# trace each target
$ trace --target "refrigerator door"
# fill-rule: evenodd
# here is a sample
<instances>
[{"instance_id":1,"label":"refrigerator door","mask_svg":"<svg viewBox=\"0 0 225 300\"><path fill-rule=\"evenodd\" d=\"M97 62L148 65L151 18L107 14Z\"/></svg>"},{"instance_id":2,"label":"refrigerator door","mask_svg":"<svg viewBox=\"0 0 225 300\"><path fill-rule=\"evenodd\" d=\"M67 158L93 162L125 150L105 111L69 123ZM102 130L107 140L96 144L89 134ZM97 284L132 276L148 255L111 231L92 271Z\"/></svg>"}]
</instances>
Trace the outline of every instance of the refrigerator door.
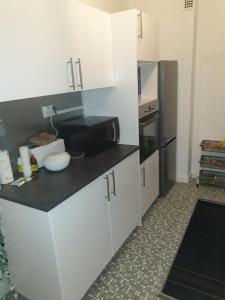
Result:
<instances>
[{"instance_id":1,"label":"refrigerator door","mask_svg":"<svg viewBox=\"0 0 225 300\"><path fill-rule=\"evenodd\" d=\"M163 148L160 148L160 196L162 196L166 195L175 182L176 180L176 139L174 139Z\"/></svg>"},{"instance_id":2,"label":"refrigerator door","mask_svg":"<svg viewBox=\"0 0 225 300\"><path fill-rule=\"evenodd\" d=\"M176 61L159 61L159 85L158 90L159 94L159 98L160 114L161 116L159 128L160 129L159 138L159 143L162 148L171 140L176 137L177 129L177 72L178 66Z\"/></svg>"}]
</instances>

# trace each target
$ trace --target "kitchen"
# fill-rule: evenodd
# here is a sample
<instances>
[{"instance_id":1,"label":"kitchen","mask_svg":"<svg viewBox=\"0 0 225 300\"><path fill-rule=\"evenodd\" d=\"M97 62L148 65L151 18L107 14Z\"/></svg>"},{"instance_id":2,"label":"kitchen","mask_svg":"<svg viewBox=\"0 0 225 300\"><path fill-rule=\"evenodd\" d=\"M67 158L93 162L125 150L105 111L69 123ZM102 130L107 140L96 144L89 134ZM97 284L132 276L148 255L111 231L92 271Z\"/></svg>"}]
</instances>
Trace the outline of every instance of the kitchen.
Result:
<instances>
[{"instance_id":1,"label":"kitchen","mask_svg":"<svg viewBox=\"0 0 225 300\"><path fill-rule=\"evenodd\" d=\"M1 101L0 117L3 121L8 132L5 144L10 151L10 157L14 166L18 155L18 148L26 142L27 138L50 127L49 118L43 119L41 110L41 106L54 104L59 112L69 109L66 114L60 114L53 117L53 122L60 121L65 117L81 116L83 110L85 115L118 116L120 123L120 144L129 145L139 145L138 106L140 100L138 96L137 61L142 61L138 55L144 56L143 52L137 53L136 43L137 35L137 11L133 10L129 12L124 11L112 15L113 23L113 37L110 41L111 32L109 18L107 14L95 10L96 14L87 20L84 16L87 12L76 9L77 1L68 1L70 6L69 25L64 20L65 16L60 14L62 1L57 1L59 6L54 5L54 13L53 13L51 0L43 11L43 2L34 3L26 17L22 22L21 18L26 10L26 1L23 1L24 6L17 7L10 4L10 10L18 16L17 20L6 13L9 8L5 5L6 11L1 10L2 29L6 24L10 24L2 34L2 40L4 45L1 62L2 69L1 82L5 83L1 87ZM199 142L203 139L224 139L223 107L220 103L224 97L223 91L217 82L221 82L223 74L218 60L211 61L219 71L214 74L215 78L205 77L209 70L201 68L201 58L206 48L214 53L216 45L208 45L203 29L207 26L208 14L213 12L209 2L206 6L200 1L192 8L184 9L184 3L177 1L165 4L164 1L151 1L150 5L143 1L131 1L129 5L123 0L116 8L115 0L111 6L104 1L97 4L111 12L129 8L135 8L140 9L158 20L158 35L157 27L152 35L153 40L147 42L155 47L147 48L147 54L152 57L145 59L152 63L142 64L141 68L151 75L147 83L147 98L155 98L157 90L157 60L178 60L178 93L177 160L176 181L180 183L173 188L166 206L168 213L172 218L174 231L178 230L177 235L181 237L189 221L190 215L194 205L194 200L184 201L190 194L207 193L208 190L202 187L196 191L194 186L185 185L182 182L188 182L190 175L197 177L198 160L200 155ZM29 252L38 255L29 245L30 251L25 251L21 257L15 253L9 255L9 264L14 282L16 287L24 287L17 289L26 296L33 293L39 298L50 300L52 296L40 296L40 289L38 285L28 284L28 275L22 279L21 268L15 267L19 258L23 261ZM158 282L160 276L165 279L177 247L179 243L178 238L171 244L171 252L164 252L170 257L164 266L163 259L157 263L162 274L156 278L157 284L152 284L147 289L146 294L156 294L157 285L164 285ZM162 228L165 221L162 217L163 213L154 217L154 212L164 201L159 198L146 214L151 216L148 222L155 224ZM38 211L17 203L16 216L19 226L22 215L27 211L26 217L33 219ZM215 43L224 48L219 34L223 34L220 28L214 24L206 27L208 33ZM173 213L183 212L181 204L174 203L172 197L175 193L179 194L186 205L178 226L173 218ZM143 171L139 172L138 157L134 152L131 156L135 162L132 171L126 172L136 174L131 179L143 182ZM110 190L112 181L111 168L115 168L116 173L115 162L109 164L105 163L104 170L99 173L93 168L86 166L90 171L93 180L98 175L93 175L94 170L100 175L104 173L110 177ZM128 237L135 225L141 225L141 208L138 206L138 218L132 220L124 236ZM55 181L57 187L55 194L60 192L60 186L59 175L53 174L47 178L53 182L48 186L53 186ZM211 107L210 96L214 98L217 120L211 116L211 108L209 113L206 107ZM121 286L112 284L112 288L108 286L108 292L112 295L120 296L119 292L114 291ZM112 257L108 254L100 263L98 268L102 270ZM29 189L29 185L39 183L34 181L26 184L17 190L22 199L22 189ZM65 32L69 31L66 26L73 29L68 34L74 38L69 40L71 44L68 48ZM159 230L151 237L156 241L166 233ZM39 277L29 276L29 280L38 282L43 275L40 269ZM22 234L27 227L21 223L21 237L25 245L26 236ZM222 12L222 2L218 1L214 13ZM82 66L82 79L79 75L80 67L79 57L86 62ZM82 90L82 80L84 91L68 93L68 81L71 89ZM150 255L157 257L156 248L149 246ZM215 86L208 84L208 91L202 79L213 81ZM46 228L50 228L48 224L48 214L43 213L43 219L46 224ZM74 84L71 69L75 65L76 79ZM138 228L133 235L138 239L142 235ZM63 286L67 286L68 277L61 278ZM113 254L121 245L123 237L114 248ZM114 280L106 272L105 276L110 283ZM93 270L94 275L88 274L96 278L101 273ZM223 194L219 189L217 198L223 199ZM130 292L134 300L138 289ZM49 254L51 257L55 250L49 248ZM40 235L37 231L37 236L33 236L34 243ZM28 31L26 24L34 24ZM28 246L32 238L32 234L26 242ZM24 30L26 35L19 34L19 30ZM67 72L64 76L65 62L67 66ZM40 28L40 17L42 21L43 28ZM209 69L211 72L212 65L206 65ZM101 292L107 287L106 281ZM213 31L215 25L218 36ZM134 196L139 197L134 188ZM94 279L89 278L89 286ZM13 59L8 61L4 58L9 57ZM79 40L81 36L89 38ZM113 72L115 74L114 83L112 76ZM125 163L126 159L121 161L119 158L120 163ZM126 175L119 176L125 180ZM35 262L31 255L29 260ZM75 63L71 64L70 56ZM66 292L74 293L67 288ZM205 103L201 103L204 95ZM95 165L99 165L99 161L95 161ZM43 198L37 203L41 205ZM40 286L44 286L44 282L40 282ZM10 40L8 36L16 37ZM51 94L58 94L53 96L45 96ZM154 264L151 270L154 274ZM77 190L72 187L74 194ZM35 15L31 15L35 8ZM143 220L143 227L139 227L144 229L145 225ZM6 17L11 18L9 23ZM154 275L149 280L154 280ZM90 6L88 13L92 11ZM101 15L101 21L97 18ZM79 26L74 22L80 22ZM145 34L145 26L142 33ZM4 187L0 193L4 193ZM41 196L45 196L43 190ZM32 288L38 289L32 292ZM17 29L18 33L12 32ZM122 214L121 220L125 219ZM39 228L40 232L45 229ZM18 51L14 50L16 45ZM51 64L55 65L53 70ZM75 178L79 177L77 172ZM27 198L28 202L33 200ZM7 202L3 200L2 205ZM51 22L48 20L51 15ZM23 76L20 75L23 69ZM11 49L11 53L6 49ZM107 74L103 78L102 74ZM153 184L153 189L157 185ZM2 199L4 194L0 194ZM58 299L58 295L53 299ZM91 30L94 23L95 27ZM210 112L210 118L207 117ZM92 216L90 207L90 216ZM160 290L158 286L158 295ZM59 226L58 222L54 223ZM80 14L76 14L79 10Z\"/></svg>"}]
</instances>

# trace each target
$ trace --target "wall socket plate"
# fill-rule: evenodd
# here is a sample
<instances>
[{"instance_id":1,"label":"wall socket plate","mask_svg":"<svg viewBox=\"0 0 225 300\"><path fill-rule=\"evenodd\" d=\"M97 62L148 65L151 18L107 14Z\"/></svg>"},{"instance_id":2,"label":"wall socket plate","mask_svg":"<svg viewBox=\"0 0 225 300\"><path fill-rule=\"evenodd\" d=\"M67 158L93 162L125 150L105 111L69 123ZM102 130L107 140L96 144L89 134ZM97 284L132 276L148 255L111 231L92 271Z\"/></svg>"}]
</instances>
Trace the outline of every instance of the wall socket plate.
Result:
<instances>
[{"instance_id":1,"label":"wall socket plate","mask_svg":"<svg viewBox=\"0 0 225 300\"><path fill-rule=\"evenodd\" d=\"M55 105L49 104L51 105L43 105L42 108L42 114L43 118L49 118L47 117L55 116L56 114Z\"/></svg>"}]
</instances>

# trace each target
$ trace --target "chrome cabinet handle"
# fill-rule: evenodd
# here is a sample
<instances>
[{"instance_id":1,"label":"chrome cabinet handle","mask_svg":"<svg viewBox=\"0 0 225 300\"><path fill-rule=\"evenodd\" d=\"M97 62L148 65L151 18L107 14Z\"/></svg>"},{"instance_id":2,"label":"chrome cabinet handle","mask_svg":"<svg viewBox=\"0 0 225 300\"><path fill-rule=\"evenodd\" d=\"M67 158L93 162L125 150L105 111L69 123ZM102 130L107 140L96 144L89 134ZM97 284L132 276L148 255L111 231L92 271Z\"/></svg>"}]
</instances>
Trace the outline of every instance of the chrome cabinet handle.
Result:
<instances>
[{"instance_id":1,"label":"chrome cabinet handle","mask_svg":"<svg viewBox=\"0 0 225 300\"><path fill-rule=\"evenodd\" d=\"M72 83L69 87L73 88L74 92L76 87L75 84L74 70L73 65L73 60L71 57L70 60L66 63L69 64L70 64L71 70L71 75Z\"/></svg>"},{"instance_id":2,"label":"chrome cabinet handle","mask_svg":"<svg viewBox=\"0 0 225 300\"><path fill-rule=\"evenodd\" d=\"M110 202L110 193L109 180L109 176L107 175L103 178L106 180L107 186L107 196L104 197Z\"/></svg>"},{"instance_id":3,"label":"chrome cabinet handle","mask_svg":"<svg viewBox=\"0 0 225 300\"><path fill-rule=\"evenodd\" d=\"M145 188L146 184L146 178L145 167L142 168L143 176L143 185Z\"/></svg>"},{"instance_id":4,"label":"chrome cabinet handle","mask_svg":"<svg viewBox=\"0 0 225 300\"><path fill-rule=\"evenodd\" d=\"M143 24L142 13L141 11L139 15L138 13L139 25L140 23L139 27L140 25L140 33L138 34L138 38L143 39Z\"/></svg>"},{"instance_id":5,"label":"chrome cabinet handle","mask_svg":"<svg viewBox=\"0 0 225 300\"><path fill-rule=\"evenodd\" d=\"M115 197L116 195L116 189L115 176L115 172L113 171L109 174L112 176L113 182L113 191L111 192Z\"/></svg>"},{"instance_id":6,"label":"chrome cabinet handle","mask_svg":"<svg viewBox=\"0 0 225 300\"><path fill-rule=\"evenodd\" d=\"M80 82L81 83L77 85L82 89L83 89L83 81L82 72L81 61L79 57L78 60L74 63L77 64L78 64L79 72Z\"/></svg>"}]
</instances>

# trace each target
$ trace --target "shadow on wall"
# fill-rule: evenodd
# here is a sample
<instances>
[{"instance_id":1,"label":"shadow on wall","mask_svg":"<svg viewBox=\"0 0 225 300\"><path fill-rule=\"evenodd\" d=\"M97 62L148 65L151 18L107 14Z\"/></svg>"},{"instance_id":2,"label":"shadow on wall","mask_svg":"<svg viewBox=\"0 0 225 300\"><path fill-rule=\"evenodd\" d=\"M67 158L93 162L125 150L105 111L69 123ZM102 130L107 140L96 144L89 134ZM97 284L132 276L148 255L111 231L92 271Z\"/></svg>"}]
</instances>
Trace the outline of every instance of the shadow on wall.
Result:
<instances>
[{"instance_id":1,"label":"shadow on wall","mask_svg":"<svg viewBox=\"0 0 225 300\"><path fill-rule=\"evenodd\" d=\"M0 104L0 149L5 149L9 151L13 167L15 169L16 160L19 154L18 149L21 145L27 144L29 138L34 135L41 132L53 132L50 127L49 118L45 119L42 116L41 106L43 105L54 104L58 110L62 110L75 107L82 106L81 94L78 92L76 93L72 93L56 95L12 101L2 102ZM60 115L53 118L55 122L68 118L80 115L83 113L82 109L80 110L71 112Z\"/></svg>"}]
</instances>

